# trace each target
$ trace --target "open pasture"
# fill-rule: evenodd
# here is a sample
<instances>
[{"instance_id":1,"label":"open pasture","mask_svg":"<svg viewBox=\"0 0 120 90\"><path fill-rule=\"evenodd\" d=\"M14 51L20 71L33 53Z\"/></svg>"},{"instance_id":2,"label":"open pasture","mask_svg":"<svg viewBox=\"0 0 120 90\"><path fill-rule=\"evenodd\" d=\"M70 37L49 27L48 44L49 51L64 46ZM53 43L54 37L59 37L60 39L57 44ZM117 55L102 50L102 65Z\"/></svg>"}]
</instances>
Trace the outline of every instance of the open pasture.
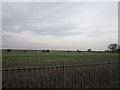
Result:
<instances>
[{"instance_id":1,"label":"open pasture","mask_svg":"<svg viewBox=\"0 0 120 90\"><path fill-rule=\"evenodd\" d=\"M15 50L17 51L6 52L8 51L3 51L2 54L2 60L3 66L4 68L4 64L13 64L18 66L19 65L24 65L22 66L30 65L30 66L32 65L37 66L37 65L46 66L57 65L72 64L76 64L80 63L78 64L87 63L97 63L108 62L108 60L112 60L112 61L116 62L118 58L118 54L116 53L104 53L88 52L73 52L57 51L46 52L36 51L31 51L33 50L25 52L23 50L19 51ZM35 63L36 65L34 65Z\"/></svg>"},{"instance_id":2,"label":"open pasture","mask_svg":"<svg viewBox=\"0 0 120 90\"><path fill-rule=\"evenodd\" d=\"M118 81L117 70L118 67L116 63L118 59L118 54L116 53L105 53L85 52L57 52L53 51L49 52L33 51L26 51L28 52L20 51L10 51L12 52L3 51L2 53L3 71L2 73L3 77L2 84L3 88L16 88L14 87L21 88L59 88L66 88L64 87L73 88L91 88L95 87L98 88L102 87L103 88L118 87L117 85ZM111 63L108 62L111 60Z\"/></svg>"}]
</instances>

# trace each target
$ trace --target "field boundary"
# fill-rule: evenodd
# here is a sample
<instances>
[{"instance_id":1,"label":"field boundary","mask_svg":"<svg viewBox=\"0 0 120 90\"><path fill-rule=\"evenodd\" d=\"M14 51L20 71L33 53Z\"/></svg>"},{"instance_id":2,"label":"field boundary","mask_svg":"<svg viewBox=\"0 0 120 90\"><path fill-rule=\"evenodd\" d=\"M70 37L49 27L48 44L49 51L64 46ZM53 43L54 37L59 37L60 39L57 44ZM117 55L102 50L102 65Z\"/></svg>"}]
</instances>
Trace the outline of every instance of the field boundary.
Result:
<instances>
[{"instance_id":1,"label":"field boundary","mask_svg":"<svg viewBox=\"0 0 120 90\"><path fill-rule=\"evenodd\" d=\"M88 64L78 64L68 65L64 65L50 66L39 67L35 67L23 68L9 68L5 69L7 68L2 68L2 70L0 70L1 71L6 71L19 70L26 70L37 69L41 69L50 68L54 68L67 67L72 67L81 66L92 65L96 65L109 64L118 64L116 63L92 63Z\"/></svg>"},{"instance_id":2,"label":"field boundary","mask_svg":"<svg viewBox=\"0 0 120 90\"><path fill-rule=\"evenodd\" d=\"M117 63L111 63L111 61L107 61L109 62L102 63L98 63L82 64L64 65L53 66L37 67L19 68L3 68L2 71L3 77L2 84L3 88L117 88L118 86L118 70L117 72L118 67L117 66L116 67Z\"/></svg>"}]
</instances>

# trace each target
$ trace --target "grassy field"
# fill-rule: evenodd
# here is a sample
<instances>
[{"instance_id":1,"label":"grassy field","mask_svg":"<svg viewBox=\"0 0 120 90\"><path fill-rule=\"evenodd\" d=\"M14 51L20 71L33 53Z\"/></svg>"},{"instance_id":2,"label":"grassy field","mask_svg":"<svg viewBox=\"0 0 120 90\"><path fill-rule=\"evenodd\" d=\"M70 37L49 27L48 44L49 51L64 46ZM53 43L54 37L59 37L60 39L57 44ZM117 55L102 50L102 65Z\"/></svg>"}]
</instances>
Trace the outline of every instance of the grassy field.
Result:
<instances>
[{"instance_id":1,"label":"grassy field","mask_svg":"<svg viewBox=\"0 0 120 90\"><path fill-rule=\"evenodd\" d=\"M56 62L62 62L60 63L67 61L65 62L74 61L78 61L82 63L88 63L101 62L105 62L106 60L110 60L110 59L115 61L116 60L118 59L118 54L116 53L102 53L86 52L79 52L81 53L75 52L57 52L53 51L49 52L33 51L26 51L28 52L20 51L10 51L12 52L3 51L2 54L2 63L39 63L43 62L47 63Z\"/></svg>"},{"instance_id":2,"label":"grassy field","mask_svg":"<svg viewBox=\"0 0 120 90\"><path fill-rule=\"evenodd\" d=\"M33 87L37 85L41 87L57 87L58 84L60 86L58 87L63 87L64 79L65 79L68 86L69 87L76 87L77 84L79 88L81 85L86 87L88 85L89 87L93 87L91 86L94 85L94 87L109 87L109 76L110 64L94 64L95 63L100 63L107 62L110 60L114 61L115 63L118 59L118 54L116 53L105 53L85 52L79 52L81 53L75 52L56 52L50 51L52 52L31 51L23 52L25 51L14 51L10 52L4 51L2 53L2 60L3 64L2 65L5 70L7 68L12 69L16 68L18 69L22 69L24 70L20 70L4 71L2 72L3 84L2 84L4 88L7 85L14 87L23 87L28 85L29 87ZM118 79L117 76L117 64L111 64L112 76L112 81L111 81L113 86L117 85L116 83ZM86 65L80 65L79 67L76 65L73 67L69 66L71 67L48 67L39 69L35 69L35 68L30 70L24 69L26 68L48 66L64 65L82 64L84 63L92 63L92 64ZM102 84L101 82L102 80Z\"/></svg>"}]
</instances>

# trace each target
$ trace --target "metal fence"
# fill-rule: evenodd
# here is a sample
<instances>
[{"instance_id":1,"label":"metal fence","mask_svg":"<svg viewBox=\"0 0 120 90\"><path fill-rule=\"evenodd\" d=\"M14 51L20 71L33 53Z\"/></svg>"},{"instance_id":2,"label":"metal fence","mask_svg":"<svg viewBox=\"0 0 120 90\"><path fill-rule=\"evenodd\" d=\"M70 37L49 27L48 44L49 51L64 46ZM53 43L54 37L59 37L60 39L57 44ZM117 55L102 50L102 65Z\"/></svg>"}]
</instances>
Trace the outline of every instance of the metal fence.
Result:
<instances>
[{"instance_id":1,"label":"metal fence","mask_svg":"<svg viewBox=\"0 0 120 90\"><path fill-rule=\"evenodd\" d=\"M6 68L8 69L3 68L2 71L2 86L3 90L5 88L117 88L118 86L118 67L116 63L112 63L108 62L108 63L82 64L65 65L55 66L36 67L22 68Z\"/></svg>"}]
</instances>

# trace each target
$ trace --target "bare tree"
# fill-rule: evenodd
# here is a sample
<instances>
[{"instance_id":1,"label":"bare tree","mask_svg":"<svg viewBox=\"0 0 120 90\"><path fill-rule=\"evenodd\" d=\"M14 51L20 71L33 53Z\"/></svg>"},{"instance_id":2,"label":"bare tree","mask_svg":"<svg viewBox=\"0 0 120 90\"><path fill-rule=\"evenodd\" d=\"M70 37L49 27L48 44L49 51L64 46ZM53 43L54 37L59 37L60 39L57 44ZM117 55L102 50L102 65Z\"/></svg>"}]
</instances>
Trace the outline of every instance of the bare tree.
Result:
<instances>
[{"instance_id":1,"label":"bare tree","mask_svg":"<svg viewBox=\"0 0 120 90\"><path fill-rule=\"evenodd\" d=\"M116 52L118 48L118 44L116 43L110 43L112 44L108 45L108 49L110 49L110 51L115 52Z\"/></svg>"}]
</instances>

